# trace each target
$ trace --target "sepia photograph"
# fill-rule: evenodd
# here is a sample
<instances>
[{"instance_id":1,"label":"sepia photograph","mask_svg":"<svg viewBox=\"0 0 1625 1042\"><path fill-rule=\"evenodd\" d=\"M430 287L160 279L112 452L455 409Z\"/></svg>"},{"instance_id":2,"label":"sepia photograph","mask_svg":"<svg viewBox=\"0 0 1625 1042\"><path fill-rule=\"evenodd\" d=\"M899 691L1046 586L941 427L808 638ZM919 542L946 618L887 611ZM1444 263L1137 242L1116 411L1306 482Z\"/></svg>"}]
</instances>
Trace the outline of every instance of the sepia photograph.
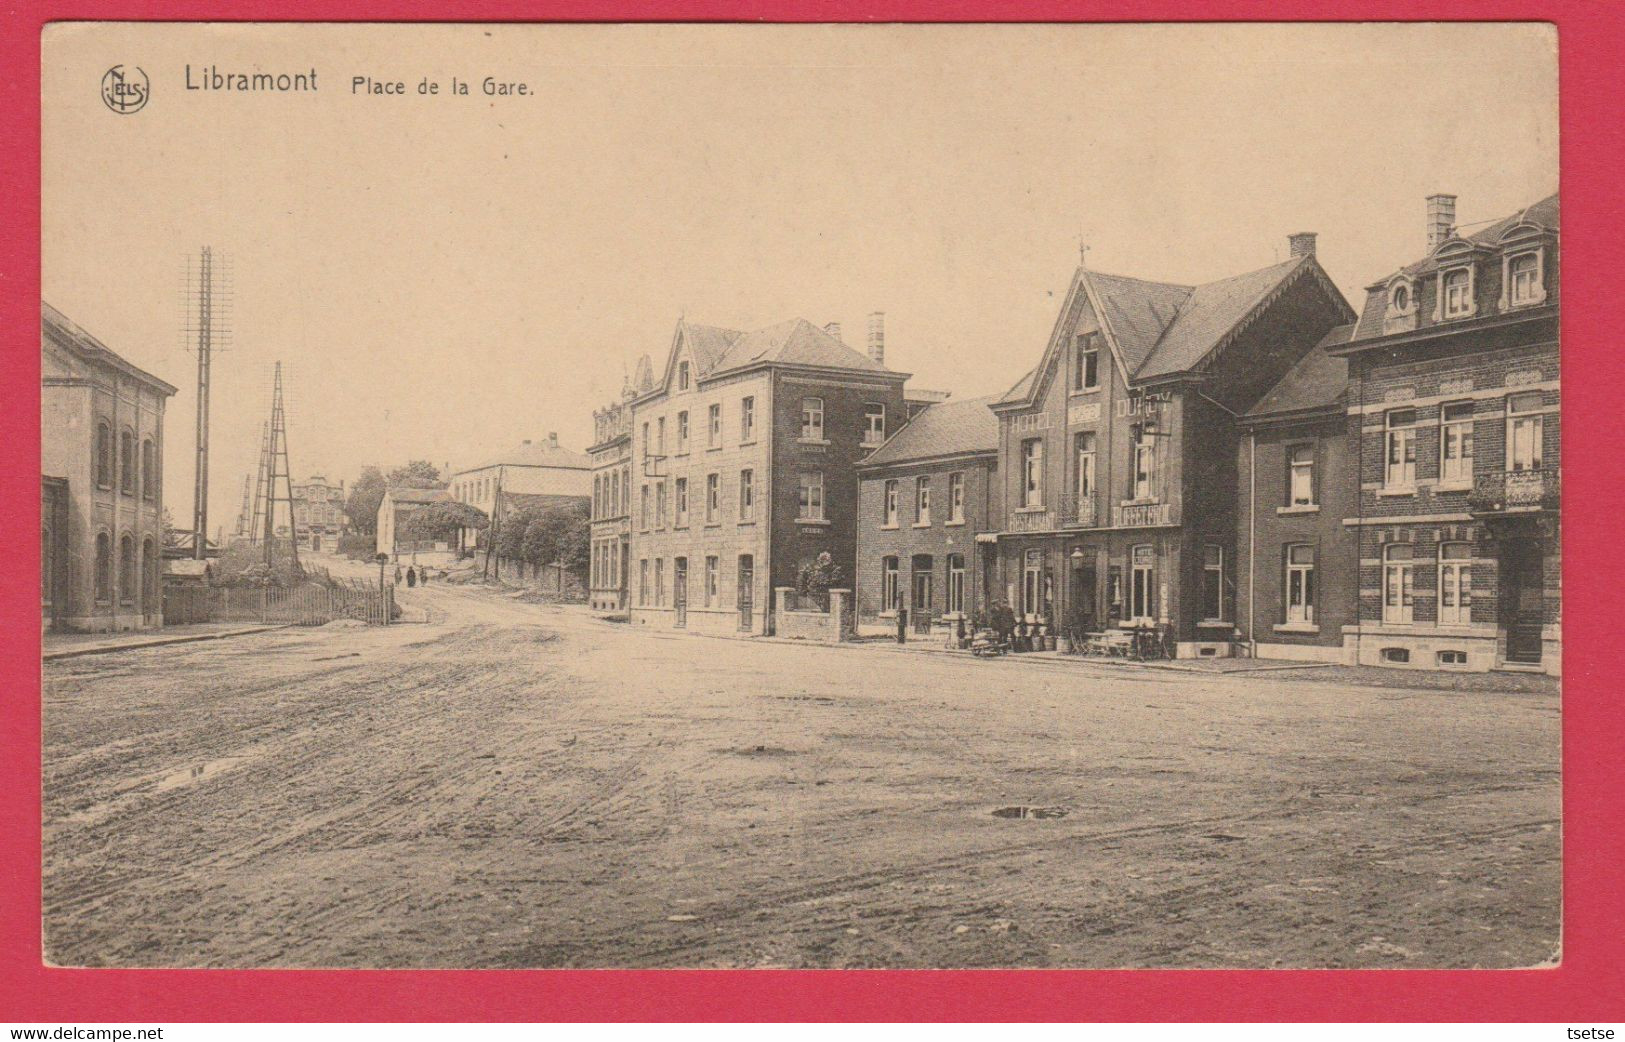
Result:
<instances>
[{"instance_id":1,"label":"sepia photograph","mask_svg":"<svg viewBox=\"0 0 1625 1042\"><path fill-rule=\"evenodd\" d=\"M1558 32L1537 22L951 25L137 23L48 23L40 39L41 919L45 963L58 968L1553 969L1563 962L1562 580Z\"/></svg>"}]
</instances>

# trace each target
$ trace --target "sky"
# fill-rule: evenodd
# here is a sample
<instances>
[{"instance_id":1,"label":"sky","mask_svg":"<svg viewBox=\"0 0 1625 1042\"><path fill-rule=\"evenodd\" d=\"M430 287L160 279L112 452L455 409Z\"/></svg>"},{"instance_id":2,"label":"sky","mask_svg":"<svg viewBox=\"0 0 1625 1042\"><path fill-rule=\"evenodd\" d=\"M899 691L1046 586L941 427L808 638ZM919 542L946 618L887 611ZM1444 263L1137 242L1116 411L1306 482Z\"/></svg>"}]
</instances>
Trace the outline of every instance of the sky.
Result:
<instances>
[{"instance_id":1,"label":"sky","mask_svg":"<svg viewBox=\"0 0 1625 1042\"><path fill-rule=\"evenodd\" d=\"M550 432L577 450L592 440L592 409L614 398L640 354L662 364L678 318L748 330L794 317L838 323L861 351L869 312L885 311L888 366L915 375L909 384L968 396L1003 391L1039 358L1084 244L1093 270L1195 284L1284 260L1289 233L1316 231L1319 261L1356 308L1366 285L1425 253L1425 196L1456 193L1461 225L1497 219L1557 190L1557 35L1545 24L1446 25L915 26L360 26L59 24L46 29L43 54L43 297L122 356L180 388L166 414L165 503L183 524L191 516L196 358L185 346L184 271L204 243L230 260L232 344L213 359L210 524L232 526L269 411L273 364L283 362L292 472L352 481L362 466L422 458L463 467ZM279 93L186 90L190 72L316 72L316 91ZM100 100L101 76L118 63L145 71L152 95L140 112L115 114ZM354 76L405 84L402 96L351 92ZM485 96L483 77L526 85L526 95Z\"/></svg>"}]
</instances>

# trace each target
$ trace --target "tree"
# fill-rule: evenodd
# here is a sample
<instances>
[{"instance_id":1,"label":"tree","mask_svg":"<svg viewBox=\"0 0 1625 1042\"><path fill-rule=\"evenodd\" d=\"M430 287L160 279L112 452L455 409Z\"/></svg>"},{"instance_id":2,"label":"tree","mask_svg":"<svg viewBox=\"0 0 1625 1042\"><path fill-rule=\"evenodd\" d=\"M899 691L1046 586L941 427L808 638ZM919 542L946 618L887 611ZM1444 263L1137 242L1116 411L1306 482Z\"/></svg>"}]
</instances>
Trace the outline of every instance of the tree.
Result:
<instances>
[{"instance_id":1,"label":"tree","mask_svg":"<svg viewBox=\"0 0 1625 1042\"><path fill-rule=\"evenodd\" d=\"M390 471L387 478L387 486L392 487L425 488L440 488L443 483L438 469L426 460L413 460Z\"/></svg>"},{"instance_id":2,"label":"tree","mask_svg":"<svg viewBox=\"0 0 1625 1042\"><path fill-rule=\"evenodd\" d=\"M812 561L804 562L799 569L797 579L797 588L799 593L827 605L829 589L839 584L843 577L842 569L833 560L829 552L820 552Z\"/></svg>"},{"instance_id":3,"label":"tree","mask_svg":"<svg viewBox=\"0 0 1625 1042\"><path fill-rule=\"evenodd\" d=\"M365 534L374 534L376 530L377 515L387 486L386 478L377 466L365 466L352 486L343 509L354 531Z\"/></svg>"},{"instance_id":4,"label":"tree","mask_svg":"<svg viewBox=\"0 0 1625 1042\"><path fill-rule=\"evenodd\" d=\"M485 529L488 525L488 518L484 511L469 505L454 501L444 501L423 506L406 515L401 524L401 532L411 539L424 539L448 542L459 540L464 529Z\"/></svg>"}]
</instances>

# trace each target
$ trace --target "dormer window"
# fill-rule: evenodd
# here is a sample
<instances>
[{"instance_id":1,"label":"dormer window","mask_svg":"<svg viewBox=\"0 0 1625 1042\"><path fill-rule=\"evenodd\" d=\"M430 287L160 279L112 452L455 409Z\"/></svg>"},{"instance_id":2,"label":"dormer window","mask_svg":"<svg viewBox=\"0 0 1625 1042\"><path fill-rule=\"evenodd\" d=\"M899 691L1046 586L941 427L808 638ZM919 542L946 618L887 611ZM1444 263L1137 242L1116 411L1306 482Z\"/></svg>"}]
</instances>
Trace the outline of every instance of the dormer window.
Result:
<instances>
[{"instance_id":1,"label":"dormer window","mask_svg":"<svg viewBox=\"0 0 1625 1042\"><path fill-rule=\"evenodd\" d=\"M690 366L688 361L680 361L678 367L678 389L684 392L690 388Z\"/></svg>"},{"instance_id":2,"label":"dormer window","mask_svg":"<svg viewBox=\"0 0 1625 1042\"><path fill-rule=\"evenodd\" d=\"M1406 312L1410 310L1411 293L1410 286L1405 283L1400 283L1393 288L1390 300L1390 310L1397 312Z\"/></svg>"},{"instance_id":3,"label":"dormer window","mask_svg":"<svg viewBox=\"0 0 1625 1042\"><path fill-rule=\"evenodd\" d=\"M1397 277L1389 283L1387 305L1384 317L1384 333L1390 333L1410 330L1416 328L1416 298L1414 286L1409 279L1402 275Z\"/></svg>"},{"instance_id":4,"label":"dormer window","mask_svg":"<svg viewBox=\"0 0 1625 1042\"><path fill-rule=\"evenodd\" d=\"M1508 255L1503 260L1503 293L1500 305L1503 310L1540 304L1546 300L1543 272L1543 254L1540 249Z\"/></svg>"},{"instance_id":5,"label":"dormer window","mask_svg":"<svg viewBox=\"0 0 1625 1042\"><path fill-rule=\"evenodd\" d=\"M1471 317L1476 311L1474 300L1474 270L1470 265L1442 271L1439 280L1439 299L1435 314L1435 320L1450 320Z\"/></svg>"}]
</instances>

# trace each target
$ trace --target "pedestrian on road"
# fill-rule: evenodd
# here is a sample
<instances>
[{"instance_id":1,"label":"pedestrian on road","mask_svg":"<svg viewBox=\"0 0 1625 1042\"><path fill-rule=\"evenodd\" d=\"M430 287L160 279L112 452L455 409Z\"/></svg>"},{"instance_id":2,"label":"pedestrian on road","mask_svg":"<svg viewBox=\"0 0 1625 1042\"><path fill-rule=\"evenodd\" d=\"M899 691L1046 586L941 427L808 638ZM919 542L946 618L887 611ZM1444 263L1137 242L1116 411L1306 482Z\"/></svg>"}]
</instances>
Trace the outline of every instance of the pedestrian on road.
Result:
<instances>
[{"instance_id":1,"label":"pedestrian on road","mask_svg":"<svg viewBox=\"0 0 1625 1042\"><path fill-rule=\"evenodd\" d=\"M995 604L991 614L991 621L1001 643L1010 645L1015 627L1015 619L1013 611L1007 602L1002 599Z\"/></svg>"},{"instance_id":2,"label":"pedestrian on road","mask_svg":"<svg viewBox=\"0 0 1625 1042\"><path fill-rule=\"evenodd\" d=\"M407 586L410 588L415 587L417 582L415 568L409 566L406 573Z\"/></svg>"},{"instance_id":3,"label":"pedestrian on road","mask_svg":"<svg viewBox=\"0 0 1625 1042\"><path fill-rule=\"evenodd\" d=\"M430 576L430 570L426 567L420 568L420 580L421 584L426 586L428 584Z\"/></svg>"},{"instance_id":4,"label":"pedestrian on road","mask_svg":"<svg viewBox=\"0 0 1625 1042\"><path fill-rule=\"evenodd\" d=\"M402 569L397 562L397 565L394 572L394 585L398 587L402 580L403 574Z\"/></svg>"}]
</instances>

